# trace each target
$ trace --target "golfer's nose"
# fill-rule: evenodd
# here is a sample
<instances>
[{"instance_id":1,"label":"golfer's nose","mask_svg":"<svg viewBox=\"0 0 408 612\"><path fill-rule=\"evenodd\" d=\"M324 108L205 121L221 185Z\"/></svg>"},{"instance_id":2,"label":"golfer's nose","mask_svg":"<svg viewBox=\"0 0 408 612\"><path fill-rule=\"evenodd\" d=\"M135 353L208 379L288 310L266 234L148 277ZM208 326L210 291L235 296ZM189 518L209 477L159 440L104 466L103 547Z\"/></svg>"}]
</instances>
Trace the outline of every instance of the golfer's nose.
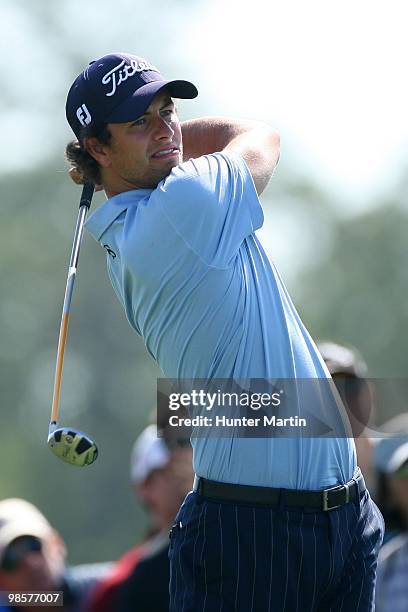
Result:
<instances>
[{"instance_id":1,"label":"golfer's nose","mask_svg":"<svg viewBox=\"0 0 408 612\"><path fill-rule=\"evenodd\" d=\"M160 116L156 118L155 129L155 138L159 140L163 139L167 139L171 140L174 134L174 130L169 119Z\"/></svg>"}]
</instances>

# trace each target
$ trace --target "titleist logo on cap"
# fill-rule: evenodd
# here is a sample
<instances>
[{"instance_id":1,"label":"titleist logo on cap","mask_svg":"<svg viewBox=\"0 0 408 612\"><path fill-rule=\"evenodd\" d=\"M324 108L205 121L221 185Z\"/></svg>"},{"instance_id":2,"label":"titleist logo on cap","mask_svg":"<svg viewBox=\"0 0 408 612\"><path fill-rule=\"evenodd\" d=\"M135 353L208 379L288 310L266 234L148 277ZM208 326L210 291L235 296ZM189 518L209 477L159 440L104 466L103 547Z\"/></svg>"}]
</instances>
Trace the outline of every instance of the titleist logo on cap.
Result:
<instances>
[{"instance_id":1,"label":"titleist logo on cap","mask_svg":"<svg viewBox=\"0 0 408 612\"><path fill-rule=\"evenodd\" d=\"M157 68L145 60L130 59L130 63L128 63L124 60L104 75L101 80L102 84L111 86L111 90L105 94L108 97L114 95L118 87L130 77L134 76L137 73L146 70L152 70L158 72Z\"/></svg>"}]
</instances>

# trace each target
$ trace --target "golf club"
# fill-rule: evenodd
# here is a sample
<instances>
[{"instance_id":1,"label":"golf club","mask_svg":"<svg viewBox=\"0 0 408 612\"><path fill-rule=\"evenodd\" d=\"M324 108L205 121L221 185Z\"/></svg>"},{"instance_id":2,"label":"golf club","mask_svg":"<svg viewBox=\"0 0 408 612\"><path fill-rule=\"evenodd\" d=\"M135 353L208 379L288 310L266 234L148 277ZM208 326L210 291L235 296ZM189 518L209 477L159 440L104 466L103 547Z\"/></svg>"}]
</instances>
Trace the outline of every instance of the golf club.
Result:
<instances>
[{"instance_id":1,"label":"golf club","mask_svg":"<svg viewBox=\"0 0 408 612\"><path fill-rule=\"evenodd\" d=\"M47 443L54 454L62 460L70 464L82 467L93 463L98 455L97 447L94 441L84 433L71 427L58 428L58 416L63 364L68 328L69 314L78 262L80 246L86 217L90 207L95 185L88 182L84 184L81 196L77 221L74 236L69 266L60 328L55 372L53 396L51 418Z\"/></svg>"}]
</instances>

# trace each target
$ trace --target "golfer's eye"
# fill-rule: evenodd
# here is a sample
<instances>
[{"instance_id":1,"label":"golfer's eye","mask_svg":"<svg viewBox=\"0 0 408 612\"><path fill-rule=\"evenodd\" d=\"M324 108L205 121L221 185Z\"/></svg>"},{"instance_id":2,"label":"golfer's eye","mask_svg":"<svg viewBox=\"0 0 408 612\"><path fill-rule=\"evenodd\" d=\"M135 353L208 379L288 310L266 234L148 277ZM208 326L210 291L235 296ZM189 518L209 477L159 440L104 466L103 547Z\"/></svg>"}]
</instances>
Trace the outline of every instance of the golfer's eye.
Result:
<instances>
[{"instance_id":1,"label":"golfer's eye","mask_svg":"<svg viewBox=\"0 0 408 612\"><path fill-rule=\"evenodd\" d=\"M176 114L176 108L173 106L166 108L161 111L161 116L165 118L170 118L174 115Z\"/></svg>"},{"instance_id":2,"label":"golfer's eye","mask_svg":"<svg viewBox=\"0 0 408 612\"><path fill-rule=\"evenodd\" d=\"M135 127L144 125L146 123L146 119L143 117L140 118L131 123L131 127Z\"/></svg>"}]
</instances>

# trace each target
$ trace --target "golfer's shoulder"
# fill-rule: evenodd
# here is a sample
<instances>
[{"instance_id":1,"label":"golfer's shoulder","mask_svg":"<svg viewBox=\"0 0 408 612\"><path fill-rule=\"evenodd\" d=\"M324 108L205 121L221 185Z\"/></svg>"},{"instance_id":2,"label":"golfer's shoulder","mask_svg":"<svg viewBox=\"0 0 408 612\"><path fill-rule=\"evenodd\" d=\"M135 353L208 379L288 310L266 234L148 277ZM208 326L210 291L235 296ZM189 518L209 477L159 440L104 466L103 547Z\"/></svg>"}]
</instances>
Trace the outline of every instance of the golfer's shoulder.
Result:
<instances>
[{"instance_id":1,"label":"golfer's shoulder","mask_svg":"<svg viewBox=\"0 0 408 612\"><path fill-rule=\"evenodd\" d=\"M173 168L170 174L161 183L158 189L161 194L168 196L192 196L196 198L222 195L238 182L244 182L249 179L249 171L242 156L232 151L223 151L201 156L197 158L192 158Z\"/></svg>"}]
</instances>

